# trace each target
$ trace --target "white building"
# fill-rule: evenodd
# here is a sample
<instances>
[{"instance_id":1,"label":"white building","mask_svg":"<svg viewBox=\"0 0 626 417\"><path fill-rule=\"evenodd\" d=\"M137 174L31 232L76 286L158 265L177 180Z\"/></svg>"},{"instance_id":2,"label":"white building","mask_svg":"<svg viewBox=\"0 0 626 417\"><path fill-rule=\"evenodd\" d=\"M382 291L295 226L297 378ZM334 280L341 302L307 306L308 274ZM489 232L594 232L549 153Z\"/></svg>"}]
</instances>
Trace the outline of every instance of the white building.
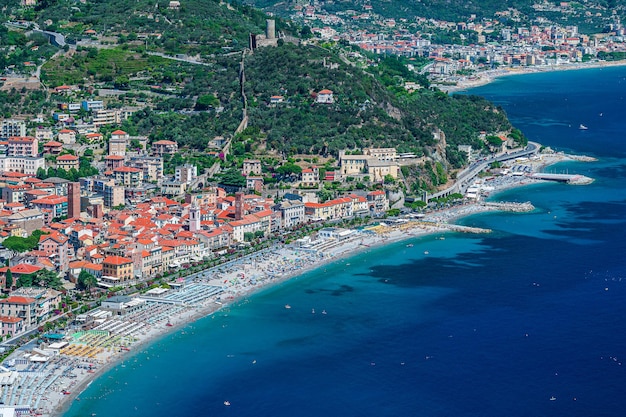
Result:
<instances>
[{"instance_id":1,"label":"white building","mask_svg":"<svg viewBox=\"0 0 626 417\"><path fill-rule=\"evenodd\" d=\"M316 102L319 103L326 104L330 104L334 103L333 91L326 89L322 89L324 90L319 91L317 95Z\"/></svg>"},{"instance_id":2,"label":"white building","mask_svg":"<svg viewBox=\"0 0 626 417\"><path fill-rule=\"evenodd\" d=\"M0 138L8 138L13 136L17 136L21 137L26 136L26 122L23 120L7 119L3 119L0 125Z\"/></svg>"},{"instance_id":3,"label":"white building","mask_svg":"<svg viewBox=\"0 0 626 417\"><path fill-rule=\"evenodd\" d=\"M175 170L175 181L184 183L191 184L197 177L197 166L190 164L186 164L181 166L177 166Z\"/></svg>"}]
</instances>

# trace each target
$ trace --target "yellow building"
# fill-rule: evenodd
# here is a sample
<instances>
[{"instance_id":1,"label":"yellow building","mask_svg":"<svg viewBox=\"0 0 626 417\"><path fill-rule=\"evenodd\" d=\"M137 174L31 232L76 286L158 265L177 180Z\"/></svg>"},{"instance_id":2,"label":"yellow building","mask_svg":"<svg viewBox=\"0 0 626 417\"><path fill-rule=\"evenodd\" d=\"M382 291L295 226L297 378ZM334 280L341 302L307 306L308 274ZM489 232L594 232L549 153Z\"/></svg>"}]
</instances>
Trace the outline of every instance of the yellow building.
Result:
<instances>
[{"instance_id":1,"label":"yellow building","mask_svg":"<svg viewBox=\"0 0 626 417\"><path fill-rule=\"evenodd\" d=\"M133 263L131 259L118 256L107 256L103 261L102 266L103 264L102 277L108 281L120 283L131 280L133 277Z\"/></svg>"}]
</instances>

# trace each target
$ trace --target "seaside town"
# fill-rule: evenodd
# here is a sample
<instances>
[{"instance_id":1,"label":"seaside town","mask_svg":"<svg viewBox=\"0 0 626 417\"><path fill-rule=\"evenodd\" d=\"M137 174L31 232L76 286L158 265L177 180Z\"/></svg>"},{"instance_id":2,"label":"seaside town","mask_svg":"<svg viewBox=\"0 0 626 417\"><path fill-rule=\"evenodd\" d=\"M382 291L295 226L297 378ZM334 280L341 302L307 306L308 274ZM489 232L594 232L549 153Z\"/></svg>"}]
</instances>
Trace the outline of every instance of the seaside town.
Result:
<instances>
[{"instance_id":1,"label":"seaside town","mask_svg":"<svg viewBox=\"0 0 626 417\"><path fill-rule=\"evenodd\" d=\"M0 217L6 266L0 269L0 284L9 296L0 300L0 322L6 350L38 333L43 343L27 344L11 355L2 368L2 403L22 412L52 413L94 374L136 344L164 333L168 328L212 312L250 292L358 250L427 233L465 232L484 233L489 231L462 227L449 222L457 217L488 210L532 211L530 204L480 202L482 196L492 191L547 179L581 183L580 176L534 177L541 167L570 157L553 153L513 159L491 176L478 178L467 189L464 201L456 196L440 210L413 212L399 209L389 218L392 192L382 187L374 191L360 190L320 203L309 187L365 174L379 180L397 181L403 159L392 149L365 149L363 155L342 155L337 172L320 179L317 167L303 169L291 192L285 192L278 201L273 192L258 186L261 163L257 160L244 160L242 173L248 180L246 188L229 193L221 186L200 184L196 166L177 166L173 177L163 176L162 157L177 150L175 142L157 141L142 155L126 153L131 139L123 130L112 131L107 153L102 155L102 173L72 181L53 176L40 181L34 174L47 163L46 157L74 145L72 129L60 129L43 144L44 156L38 152L42 131L35 136L24 136L25 125L16 120L5 120L2 125L6 136L2 185L3 197ZM8 242L16 237L24 240L34 236L33 248L19 253ZM54 160L58 169L77 169L78 157ZM78 290L83 290L85 304L75 309ZM498 155L510 155L504 144Z\"/></svg>"},{"instance_id":2,"label":"seaside town","mask_svg":"<svg viewBox=\"0 0 626 417\"><path fill-rule=\"evenodd\" d=\"M241 156L226 170L221 163L234 157L235 137L245 131L246 115L234 136L207 138L208 146L198 163L181 161L180 154L191 150L175 141L129 134L122 124L147 105L118 105L119 90L80 84L44 86L37 65L28 65L26 75L10 68L2 90L43 88L55 108L50 114L0 118L0 259L4 266L0 268L0 349L5 356L0 369L1 415L57 415L80 395L87 383L133 349L178 326L217 311L255 291L356 252L426 234L491 232L453 224L457 218L485 211L532 212L533 204L484 201L492 192L546 180L585 185L592 179L579 175L542 173L543 167L565 160L588 161L592 158L564 155L530 142L522 144L509 135L480 133L483 149L458 145L468 165L455 171L432 192L409 197L409 168L430 161L429 157L388 147L365 147L340 150L336 159L328 155L279 156L271 165L268 158ZM386 19L373 13L366 3L359 11L328 13L316 3L293 6L293 20L307 23L319 41L346 42L368 52L428 58L431 62L419 69L436 86L466 86L518 68L537 68L585 63L625 51L623 27L617 17L612 18L608 32L593 36L581 34L575 25L560 26L548 21L523 27L503 25L519 18L514 10L503 11L495 18L452 23L430 19ZM322 84L312 95L315 106L333 105L339 97ZM439 44L427 33L433 31L457 33L461 44ZM563 15L579 12L569 3L539 5ZM267 20L267 33L254 42L276 45L273 20ZM102 39L92 29L83 44L103 46ZM286 101L280 93L268 98L267 108L275 108ZM365 60L365 56L355 51L345 56L353 62ZM433 139L446 143L445 133L434 128ZM423 88L411 81L404 86L407 90ZM170 9L181 5L172 1Z\"/></svg>"},{"instance_id":3,"label":"seaside town","mask_svg":"<svg viewBox=\"0 0 626 417\"><path fill-rule=\"evenodd\" d=\"M480 77L481 73L489 72L499 74L512 69L523 69L560 66L610 58L610 54L626 52L625 29L617 15L600 6L586 5L583 9L573 2L538 2L532 7L539 16L532 20L513 8L503 10L490 17L479 18L475 15L464 21L453 22L419 17L413 18L386 18L374 12L372 5L368 1L355 3L354 10L328 12L321 1L306 5L296 1L284 12L289 18L308 26L313 34L322 41L341 42L357 46L362 50L381 55L395 55L428 58L432 61L422 68L415 66L415 70L427 75L433 84L447 86L458 83L465 84ZM607 22L603 32L591 35L583 33L576 24L564 24L563 22L580 20L588 22L602 20ZM366 58L358 52L351 52L349 58L362 62ZM419 87L409 82L404 88L411 89ZM548 20L544 15L555 16Z\"/></svg>"}]
</instances>

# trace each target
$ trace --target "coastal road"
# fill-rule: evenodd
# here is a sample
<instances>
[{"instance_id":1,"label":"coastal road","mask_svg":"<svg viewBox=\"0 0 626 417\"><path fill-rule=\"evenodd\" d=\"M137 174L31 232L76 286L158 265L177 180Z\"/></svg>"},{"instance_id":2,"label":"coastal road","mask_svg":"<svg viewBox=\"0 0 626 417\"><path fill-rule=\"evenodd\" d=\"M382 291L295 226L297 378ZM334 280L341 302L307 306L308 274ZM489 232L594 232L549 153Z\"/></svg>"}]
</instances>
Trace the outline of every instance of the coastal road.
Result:
<instances>
[{"instance_id":1,"label":"coastal road","mask_svg":"<svg viewBox=\"0 0 626 417\"><path fill-rule=\"evenodd\" d=\"M456 183L448 188L439 192L427 196L427 201L433 199L446 196L455 193L459 193L464 194L470 184L478 174L494 162L502 162L519 158L529 157L535 154L539 151L541 144L529 141L525 148L512 152L507 152L484 158L474 162L469 166L458 173Z\"/></svg>"}]
</instances>

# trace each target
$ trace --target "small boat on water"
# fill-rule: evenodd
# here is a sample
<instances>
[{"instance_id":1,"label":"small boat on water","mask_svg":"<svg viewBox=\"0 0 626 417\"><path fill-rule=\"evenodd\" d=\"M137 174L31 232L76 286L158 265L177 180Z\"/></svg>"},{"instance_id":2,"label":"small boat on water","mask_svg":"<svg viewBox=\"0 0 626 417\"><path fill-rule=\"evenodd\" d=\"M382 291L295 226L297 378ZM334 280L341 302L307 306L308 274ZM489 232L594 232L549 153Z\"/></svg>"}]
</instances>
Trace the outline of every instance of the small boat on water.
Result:
<instances>
[{"instance_id":1,"label":"small boat on water","mask_svg":"<svg viewBox=\"0 0 626 417\"><path fill-rule=\"evenodd\" d=\"M312 314L315 314L315 309L312 309Z\"/></svg>"},{"instance_id":2,"label":"small boat on water","mask_svg":"<svg viewBox=\"0 0 626 417\"><path fill-rule=\"evenodd\" d=\"M327 313L325 309L324 311L323 309L322 314L326 315Z\"/></svg>"},{"instance_id":3,"label":"small boat on water","mask_svg":"<svg viewBox=\"0 0 626 417\"><path fill-rule=\"evenodd\" d=\"M579 130L588 130L588 127L582 124L579 125Z\"/></svg>"},{"instance_id":4,"label":"small boat on water","mask_svg":"<svg viewBox=\"0 0 626 417\"><path fill-rule=\"evenodd\" d=\"M424 254L427 255L429 254L429 251L424 251Z\"/></svg>"},{"instance_id":5,"label":"small boat on water","mask_svg":"<svg viewBox=\"0 0 626 417\"><path fill-rule=\"evenodd\" d=\"M288 304L286 304L285 307L285 309L291 309L291 306Z\"/></svg>"},{"instance_id":6,"label":"small boat on water","mask_svg":"<svg viewBox=\"0 0 626 417\"><path fill-rule=\"evenodd\" d=\"M550 401L555 401L556 399L556 397L552 396L550 397Z\"/></svg>"},{"instance_id":7,"label":"small boat on water","mask_svg":"<svg viewBox=\"0 0 626 417\"><path fill-rule=\"evenodd\" d=\"M406 247L409 248L415 246L412 244L407 244Z\"/></svg>"},{"instance_id":8,"label":"small boat on water","mask_svg":"<svg viewBox=\"0 0 626 417\"><path fill-rule=\"evenodd\" d=\"M231 405L229 401L224 401L224 405L226 406L230 406Z\"/></svg>"}]
</instances>

